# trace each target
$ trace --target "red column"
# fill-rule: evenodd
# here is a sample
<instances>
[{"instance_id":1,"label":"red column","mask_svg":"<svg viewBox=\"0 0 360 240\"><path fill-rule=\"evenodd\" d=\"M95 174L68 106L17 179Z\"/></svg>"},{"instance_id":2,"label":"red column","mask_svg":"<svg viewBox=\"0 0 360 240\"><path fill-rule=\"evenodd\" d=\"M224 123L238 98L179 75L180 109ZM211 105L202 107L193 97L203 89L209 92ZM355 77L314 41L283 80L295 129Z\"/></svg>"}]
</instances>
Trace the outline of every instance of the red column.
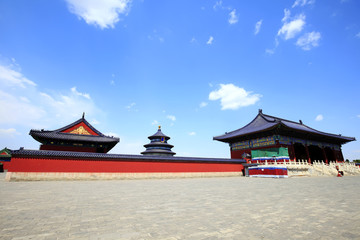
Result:
<instances>
[{"instance_id":1,"label":"red column","mask_svg":"<svg viewBox=\"0 0 360 240\"><path fill-rule=\"evenodd\" d=\"M328 161L326 153L324 147L322 147L323 155L324 155L325 163L328 164Z\"/></svg>"},{"instance_id":2,"label":"red column","mask_svg":"<svg viewBox=\"0 0 360 240\"><path fill-rule=\"evenodd\" d=\"M310 164L311 164L310 154L309 153L308 147L309 146L305 145L306 153L309 165Z\"/></svg>"},{"instance_id":3,"label":"red column","mask_svg":"<svg viewBox=\"0 0 360 240\"><path fill-rule=\"evenodd\" d=\"M296 156L294 147L293 143L292 143L289 148L289 156L291 152L291 160L296 162Z\"/></svg>"},{"instance_id":4,"label":"red column","mask_svg":"<svg viewBox=\"0 0 360 240\"><path fill-rule=\"evenodd\" d=\"M333 153L335 157L335 162L338 162L338 155L336 151L334 150L336 149L332 149Z\"/></svg>"}]
</instances>

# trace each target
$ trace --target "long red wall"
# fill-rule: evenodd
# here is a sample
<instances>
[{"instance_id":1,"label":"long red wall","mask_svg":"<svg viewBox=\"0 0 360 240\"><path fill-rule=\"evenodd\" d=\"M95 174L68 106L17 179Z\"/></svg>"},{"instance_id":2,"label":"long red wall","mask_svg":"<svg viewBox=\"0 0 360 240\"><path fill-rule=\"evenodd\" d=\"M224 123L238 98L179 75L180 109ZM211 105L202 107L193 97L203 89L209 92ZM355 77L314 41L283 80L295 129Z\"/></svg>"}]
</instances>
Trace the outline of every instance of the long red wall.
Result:
<instances>
[{"instance_id":1,"label":"long red wall","mask_svg":"<svg viewBox=\"0 0 360 240\"><path fill-rule=\"evenodd\" d=\"M13 157L11 161L9 172L102 172L115 173L115 172L122 173L139 173L162 172L240 172L244 168L242 164L228 163L203 163L196 162L192 163L186 162L152 162L123 160L90 160L68 159L55 159L31 158Z\"/></svg>"},{"instance_id":2,"label":"long red wall","mask_svg":"<svg viewBox=\"0 0 360 240\"><path fill-rule=\"evenodd\" d=\"M11 162L9 161L0 161L0 163L4 164L3 165L3 169L5 170L8 170L10 168Z\"/></svg>"}]
</instances>

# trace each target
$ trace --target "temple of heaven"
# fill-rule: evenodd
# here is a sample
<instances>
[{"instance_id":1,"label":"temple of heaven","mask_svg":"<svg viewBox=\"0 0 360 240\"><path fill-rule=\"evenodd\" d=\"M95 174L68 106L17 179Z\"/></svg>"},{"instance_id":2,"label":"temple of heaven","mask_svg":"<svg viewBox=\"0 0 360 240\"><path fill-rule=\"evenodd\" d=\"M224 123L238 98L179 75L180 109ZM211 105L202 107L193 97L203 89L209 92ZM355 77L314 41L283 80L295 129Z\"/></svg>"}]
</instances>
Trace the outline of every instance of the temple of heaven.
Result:
<instances>
[{"instance_id":1,"label":"temple of heaven","mask_svg":"<svg viewBox=\"0 0 360 240\"><path fill-rule=\"evenodd\" d=\"M170 137L163 134L161 130L161 126L159 126L158 131L154 134L148 137L149 141L151 142L143 146L147 149L145 151L141 152L141 154L146 155L155 155L168 156L172 156L176 154L177 153L172 152L171 148L173 148L173 145L167 143L170 138Z\"/></svg>"},{"instance_id":2,"label":"temple of heaven","mask_svg":"<svg viewBox=\"0 0 360 240\"><path fill-rule=\"evenodd\" d=\"M251 156L252 160L261 161L291 161L306 160L311 164L315 160L321 160L327 163L332 161L336 162L340 161L344 161L343 155L341 149L341 145L356 139L353 137L347 137L340 134L333 134L319 131L305 125L302 121L296 122L264 114L260 108L258 115L247 125L241 128L213 138L213 139L230 144L231 158L242 158L245 156Z\"/></svg>"},{"instance_id":3,"label":"temple of heaven","mask_svg":"<svg viewBox=\"0 0 360 240\"><path fill-rule=\"evenodd\" d=\"M64 127L54 130L49 131L47 130L31 130L29 134L37 141L41 143L40 150L72 151L77 152L85 152L106 153L112 149L120 140L119 138L106 136L92 126L89 122L85 120L84 113L82 118Z\"/></svg>"}]
</instances>

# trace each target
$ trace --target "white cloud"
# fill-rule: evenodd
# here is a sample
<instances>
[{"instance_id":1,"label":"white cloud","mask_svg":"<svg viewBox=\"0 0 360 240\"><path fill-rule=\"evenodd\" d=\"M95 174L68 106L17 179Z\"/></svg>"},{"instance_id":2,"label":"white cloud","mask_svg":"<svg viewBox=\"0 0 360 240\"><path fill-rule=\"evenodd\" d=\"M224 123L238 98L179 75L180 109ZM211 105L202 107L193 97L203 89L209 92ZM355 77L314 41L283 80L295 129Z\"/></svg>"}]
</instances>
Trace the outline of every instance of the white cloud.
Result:
<instances>
[{"instance_id":1,"label":"white cloud","mask_svg":"<svg viewBox=\"0 0 360 240\"><path fill-rule=\"evenodd\" d=\"M290 10L286 9L284 9L284 16L281 21L283 22L287 22L287 21L290 17L291 13Z\"/></svg>"},{"instance_id":2,"label":"white cloud","mask_svg":"<svg viewBox=\"0 0 360 240\"><path fill-rule=\"evenodd\" d=\"M236 14L236 9L233 9L229 14L229 18L228 20L229 24L234 24L238 22L238 16Z\"/></svg>"},{"instance_id":3,"label":"white cloud","mask_svg":"<svg viewBox=\"0 0 360 240\"><path fill-rule=\"evenodd\" d=\"M315 0L296 0L292 6L293 9L294 7L298 6L302 7L306 5L311 5L315 3Z\"/></svg>"},{"instance_id":4,"label":"white cloud","mask_svg":"<svg viewBox=\"0 0 360 240\"><path fill-rule=\"evenodd\" d=\"M136 105L136 104L137 103L133 102L127 106L125 107L128 109L130 109Z\"/></svg>"},{"instance_id":5,"label":"white cloud","mask_svg":"<svg viewBox=\"0 0 360 240\"><path fill-rule=\"evenodd\" d=\"M285 40L287 40L293 38L299 33L303 30L303 28L305 25L305 15L301 14L299 16L295 17L293 21L288 22L289 17L289 13L286 11L285 10L285 15L283 19L284 24L278 32L277 36L283 36Z\"/></svg>"},{"instance_id":6,"label":"white cloud","mask_svg":"<svg viewBox=\"0 0 360 240\"><path fill-rule=\"evenodd\" d=\"M209 39L206 44L209 45L211 45L214 39L213 36L210 36Z\"/></svg>"},{"instance_id":7,"label":"white cloud","mask_svg":"<svg viewBox=\"0 0 360 240\"><path fill-rule=\"evenodd\" d=\"M80 96L86 98L90 100L91 99L89 94L85 93L81 93L76 90L76 87L72 87L74 88L71 88L71 92L78 96Z\"/></svg>"},{"instance_id":8,"label":"white cloud","mask_svg":"<svg viewBox=\"0 0 360 240\"><path fill-rule=\"evenodd\" d=\"M0 124L11 124L12 126L17 125L21 125L30 126L34 124L42 119L46 116L46 111L38 104L34 104L21 100L21 98L16 96L16 92L14 95L10 93L4 92L0 90L0 112L4 113L0 119ZM11 109L11 111L8 110Z\"/></svg>"},{"instance_id":9,"label":"white cloud","mask_svg":"<svg viewBox=\"0 0 360 240\"><path fill-rule=\"evenodd\" d=\"M323 116L324 115L320 114L316 116L315 121L322 121L323 120Z\"/></svg>"},{"instance_id":10,"label":"white cloud","mask_svg":"<svg viewBox=\"0 0 360 240\"><path fill-rule=\"evenodd\" d=\"M154 29L152 33L148 35L148 39L152 41L155 40L160 41L158 42L162 43L166 40L165 39L162 35L165 33L158 33L160 32L156 29Z\"/></svg>"},{"instance_id":11,"label":"white cloud","mask_svg":"<svg viewBox=\"0 0 360 240\"><path fill-rule=\"evenodd\" d=\"M208 104L207 102L201 102L199 106L200 106L200 108L206 107Z\"/></svg>"},{"instance_id":12,"label":"white cloud","mask_svg":"<svg viewBox=\"0 0 360 240\"><path fill-rule=\"evenodd\" d=\"M313 47L317 47L319 45L319 41L321 37L321 34L318 32L312 31L314 32L307 33L302 36L297 40L296 45L300 47L304 50L309 50Z\"/></svg>"},{"instance_id":13,"label":"white cloud","mask_svg":"<svg viewBox=\"0 0 360 240\"><path fill-rule=\"evenodd\" d=\"M360 38L360 32L355 35L357 38Z\"/></svg>"},{"instance_id":14,"label":"white cloud","mask_svg":"<svg viewBox=\"0 0 360 240\"><path fill-rule=\"evenodd\" d=\"M7 112L0 119L0 124L9 124L13 127L18 126L41 128L48 126L54 123L66 123L73 120L76 117L80 117L83 112L91 114L100 112L91 99L89 94L81 93L74 87L63 93L58 93L52 90L51 94L42 92L37 89L37 85L32 81L28 79L20 72L5 66L0 65L0 69L2 69L3 73L10 73L14 78L3 77L10 75L6 74L1 76L3 82L11 83L12 87L8 88L6 92L0 90L0 112Z\"/></svg>"},{"instance_id":15,"label":"white cloud","mask_svg":"<svg viewBox=\"0 0 360 240\"><path fill-rule=\"evenodd\" d=\"M188 134L191 136L195 136L196 134L196 132L189 132Z\"/></svg>"},{"instance_id":16,"label":"white cloud","mask_svg":"<svg viewBox=\"0 0 360 240\"><path fill-rule=\"evenodd\" d=\"M19 72L14 70L7 66L4 66L0 65L0 83L2 83L7 86L11 87L15 86L16 87L26 88L28 86L36 86L36 84L25 77Z\"/></svg>"},{"instance_id":17,"label":"white cloud","mask_svg":"<svg viewBox=\"0 0 360 240\"><path fill-rule=\"evenodd\" d=\"M259 20L255 25L255 27L254 34L257 35L260 31L262 23L263 20Z\"/></svg>"},{"instance_id":18,"label":"white cloud","mask_svg":"<svg viewBox=\"0 0 360 240\"><path fill-rule=\"evenodd\" d=\"M358 117L359 118L360 118L360 114L356 116Z\"/></svg>"},{"instance_id":19,"label":"white cloud","mask_svg":"<svg viewBox=\"0 0 360 240\"><path fill-rule=\"evenodd\" d=\"M254 104L259 101L262 96L259 94L254 94L232 84L220 84L220 89L210 92L209 96L209 100L218 100L220 99L221 106L222 106L221 110L226 110L228 109L235 110L239 108L249 106Z\"/></svg>"},{"instance_id":20,"label":"white cloud","mask_svg":"<svg viewBox=\"0 0 360 240\"><path fill-rule=\"evenodd\" d=\"M197 43L197 41L195 37L192 37L191 41L190 39L190 43Z\"/></svg>"},{"instance_id":21,"label":"white cloud","mask_svg":"<svg viewBox=\"0 0 360 240\"><path fill-rule=\"evenodd\" d=\"M172 121L176 121L176 117L172 115L167 115L166 118L171 120Z\"/></svg>"},{"instance_id":22,"label":"white cloud","mask_svg":"<svg viewBox=\"0 0 360 240\"><path fill-rule=\"evenodd\" d=\"M7 129L0 129L0 137L14 137L16 135L20 135L20 133L15 130L17 129L11 128Z\"/></svg>"},{"instance_id":23,"label":"white cloud","mask_svg":"<svg viewBox=\"0 0 360 240\"><path fill-rule=\"evenodd\" d=\"M265 50L266 54L271 55L275 53L275 49L267 49Z\"/></svg>"},{"instance_id":24,"label":"white cloud","mask_svg":"<svg viewBox=\"0 0 360 240\"><path fill-rule=\"evenodd\" d=\"M80 18L84 19L87 24L92 25L98 26L102 29L107 28L114 28L114 25L120 20L119 15L124 14L125 16L128 12L130 7L131 0L100 0L102 1L96 0L67 0L69 10Z\"/></svg>"},{"instance_id":25,"label":"white cloud","mask_svg":"<svg viewBox=\"0 0 360 240\"><path fill-rule=\"evenodd\" d=\"M155 120L150 124L155 125L159 125L159 122L156 120Z\"/></svg>"},{"instance_id":26,"label":"white cloud","mask_svg":"<svg viewBox=\"0 0 360 240\"><path fill-rule=\"evenodd\" d=\"M217 0L213 7L214 10L217 10L218 8L222 8L222 0L219 0L218 2Z\"/></svg>"},{"instance_id":27,"label":"white cloud","mask_svg":"<svg viewBox=\"0 0 360 240\"><path fill-rule=\"evenodd\" d=\"M89 122L93 125L97 125L101 123L97 120L95 119L93 119Z\"/></svg>"}]
</instances>

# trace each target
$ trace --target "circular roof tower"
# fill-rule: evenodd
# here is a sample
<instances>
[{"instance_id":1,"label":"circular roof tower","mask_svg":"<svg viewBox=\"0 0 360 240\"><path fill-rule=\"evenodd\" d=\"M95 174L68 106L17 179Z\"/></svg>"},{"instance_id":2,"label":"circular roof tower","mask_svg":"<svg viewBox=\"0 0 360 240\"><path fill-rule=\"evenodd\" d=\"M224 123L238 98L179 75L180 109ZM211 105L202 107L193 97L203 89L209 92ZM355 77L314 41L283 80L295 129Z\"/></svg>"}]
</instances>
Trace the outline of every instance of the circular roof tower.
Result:
<instances>
[{"instance_id":1,"label":"circular roof tower","mask_svg":"<svg viewBox=\"0 0 360 240\"><path fill-rule=\"evenodd\" d=\"M141 154L146 155L155 155L172 156L176 154L177 153L172 152L171 149L174 146L166 142L171 138L163 134L161 130L161 126L159 126L158 131L154 134L148 137L149 138L151 142L143 146L147 149L143 152L141 152Z\"/></svg>"}]
</instances>

